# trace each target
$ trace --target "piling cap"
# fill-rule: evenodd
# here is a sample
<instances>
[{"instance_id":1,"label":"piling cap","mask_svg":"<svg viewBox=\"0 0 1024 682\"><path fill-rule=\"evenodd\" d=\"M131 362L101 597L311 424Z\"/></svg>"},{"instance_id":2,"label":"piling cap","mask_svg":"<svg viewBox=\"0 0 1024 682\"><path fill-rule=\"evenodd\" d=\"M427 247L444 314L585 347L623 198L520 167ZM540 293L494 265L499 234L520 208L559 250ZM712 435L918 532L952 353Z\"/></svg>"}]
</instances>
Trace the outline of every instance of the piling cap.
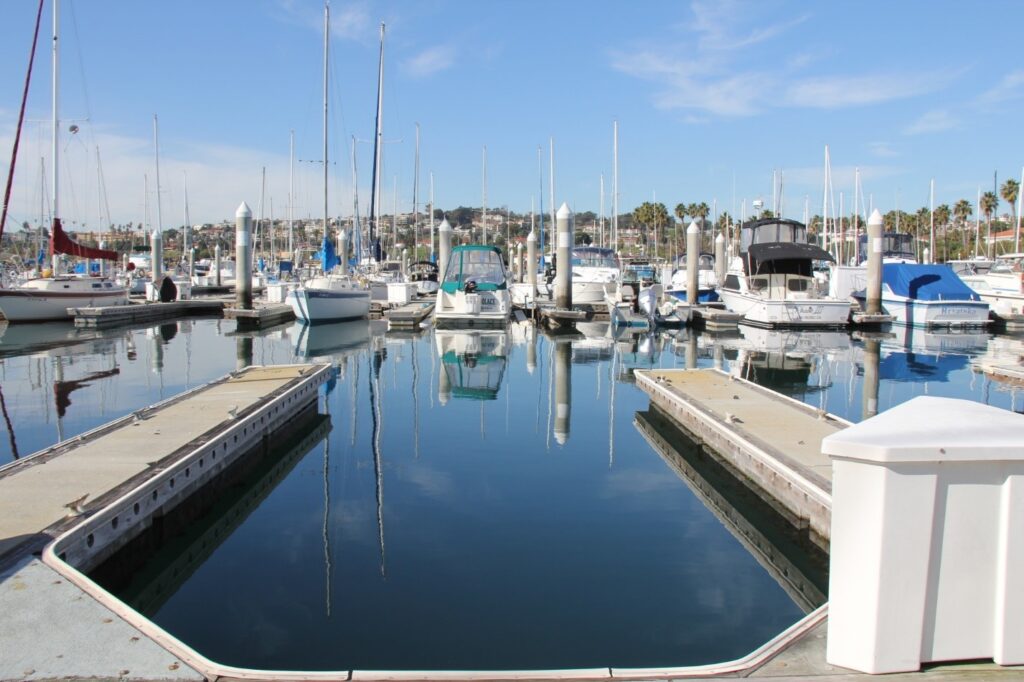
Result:
<instances>
[{"instance_id":1,"label":"piling cap","mask_svg":"<svg viewBox=\"0 0 1024 682\"><path fill-rule=\"evenodd\" d=\"M687 234L695 233L699 233L700 229L695 221L691 221L691 222L687 229Z\"/></svg>"},{"instance_id":2,"label":"piling cap","mask_svg":"<svg viewBox=\"0 0 1024 682\"><path fill-rule=\"evenodd\" d=\"M531 231L527 237L527 242L535 242L537 241L537 237L534 231L532 229Z\"/></svg>"},{"instance_id":3,"label":"piling cap","mask_svg":"<svg viewBox=\"0 0 1024 682\"><path fill-rule=\"evenodd\" d=\"M439 226L438 229L440 231L451 231L452 229L450 223L445 218Z\"/></svg>"},{"instance_id":4,"label":"piling cap","mask_svg":"<svg viewBox=\"0 0 1024 682\"><path fill-rule=\"evenodd\" d=\"M868 226L882 226L884 223L883 217L879 210L876 207L871 214L868 220Z\"/></svg>"},{"instance_id":5,"label":"piling cap","mask_svg":"<svg viewBox=\"0 0 1024 682\"><path fill-rule=\"evenodd\" d=\"M715 243L717 244L721 244L725 242L725 238L723 234L719 233L716 237L715 239Z\"/></svg>"},{"instance_id":6,"label":"piling cap","mask_svg":"<svg viewBox=\"0 0 1024 682\"><path fill-rule=\"evenodd\" d=\"M518 242L516 247L520 252L523 248L523 244L522 242Z\"/></svg>"},{"instance_id":7,"label":"piling cap","mask_svg":"<svg viewBox=\"0 0 1024 682\"><path fill-rule=\"evenodd\" d=\"M1024 460L1024 417L1013 412L967 400L926 396L919 396L823 439L821 448L823 454L845 460L886 464L902 462L919 463L982 461L999 462Z\"/></svg>"},{"instance_id":8,"label":"piling cap","mask_svg":"<svg viewBox=\"0 0 1024 682\"><path fill-rule=\"evenodd\" d=\"M240 205L236 211L236 218L251 218L252 214L251 210L247 204L244 200Z\"/></svg>"},{"instance_id":9,"label":"piling cap","mask_svg":"<svg viewBox=\"0 0 1024 682\"><path fill-rule=\"evenodd\" d=\"M572 212L568 207L567 203L563 202L563 203L556 213L556 219L563 219L572 217Z\"/></svg>"}]
</instances>

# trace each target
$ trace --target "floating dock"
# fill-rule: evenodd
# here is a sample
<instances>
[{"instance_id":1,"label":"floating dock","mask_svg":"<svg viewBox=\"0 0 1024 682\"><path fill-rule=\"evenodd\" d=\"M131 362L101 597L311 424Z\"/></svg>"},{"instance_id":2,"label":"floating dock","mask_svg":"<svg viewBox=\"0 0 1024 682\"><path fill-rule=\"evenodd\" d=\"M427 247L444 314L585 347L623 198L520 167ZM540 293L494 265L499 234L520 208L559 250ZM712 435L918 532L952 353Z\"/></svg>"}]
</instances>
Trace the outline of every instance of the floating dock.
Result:
<instances>
[{"instance_id":1,"label":"floating dock","mask_svg":"<svg viewBox=\"0 0 1024 682\"><path fill-rule=\"evenodd\" d=\"M418 329L421 323L431 315L434 309L435 301L431 299L422 301L415 301L386 310L385 316L389 323L389 329Z\"/></svg>"},{"instance_id":2,"label":"floating dock","mask_svg":"<svg viewBox=\"0 0 1024 682\"><path fill-rule=\"evenodd\" d=\"M765 494L765 500L796 526L810 529L812 538L826 547L830 536L831 508L831 460L821 453L821 439L851 425L847 421L718 370L639 370L635 372L636 385L649 395L652 402L700 442L714 450L733 470Z\"/></svg>"},{"instance_id":3,"label":"floating dock","mask_svg":"<svg viewBox=\"0 0 1024 682\"><path fill-rule=\"evenodd\" d=\"M81 328L108 328L139 323L150 322L187 316L208 314L221 315L224 309L224 301L216 299L193 299L163 303L154 302L102 307L71 308L75 326Z\"/></svg>"},{"instance_id":4,"label":"floating dock","mask_svg":"<svg viewBox=\"0 0 1024 682\"><path fill-rule=\"evenodd\" d=\"M288 304L271 304L255 301L252 309L224 308L224 318L229 319L236 319L239 329L261 329L292 321L296 319L294 312Z\"/></svg>"},{"instance_id":5,"label":"floating dock","mask_svg":"<svg viewBox=\"0 0 1024 682\"><path fill-rule=\"evenodd\" d=\"M712 331L718 331L736 329L743 318L743 315L731 312L720 306L710 306L705 304L693 307L692 314L692 324L696 327Z\"/></svg>"},{"instance_id":6,"label":"floating dock","mask_svg":"<svg viewBox=\"0 0 1024 682\"><path fill-rule=\"evenodd\" d=\"M121 541L130 535L126 529L149 508L166 504L166 497L179 497L192 480L201 480L205 471L219 471L234 457L283 424L304 404L316 399L316 388L327 379L328 365L292 365L271 367L249 367L153 406L138 411L0 468L0 557L19 549L35 549L130 487L168 472L180 474L180 482L172 476L164 486L147 493L146 499L131 503L118 522L92 536L87 548L89 555L103 548L107 536ZM207 448L209 443L217 444L206 456L193 457ZM198 460L193 466L186 463L192 457Z\"/></svg>"}]
</instances>

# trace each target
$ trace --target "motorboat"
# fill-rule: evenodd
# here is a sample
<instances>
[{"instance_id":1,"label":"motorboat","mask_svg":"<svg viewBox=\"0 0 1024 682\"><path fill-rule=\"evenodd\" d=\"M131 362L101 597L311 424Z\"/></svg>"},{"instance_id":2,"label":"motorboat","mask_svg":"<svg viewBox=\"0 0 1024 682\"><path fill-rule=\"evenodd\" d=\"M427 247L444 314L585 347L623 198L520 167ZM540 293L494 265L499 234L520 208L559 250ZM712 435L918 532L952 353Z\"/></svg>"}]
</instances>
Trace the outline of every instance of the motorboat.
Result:
<instances>
[{"instance_id":1,"label":"motorboat","mask_svg":"<svg viewBox=\"0 0 1024 682\"><path fill-rule=\"evenodd\" d=\"M716 302L720 299L717 290L719 284L715 268L715 259L713 255L708 253L701 253L698 257L698 283L697 302L702 303ZM666 291L668 295L683 301L687 301L688 273L686 266L686 255L676 258L676 266Z\"/></svg>"},{"instance_id":2,"label":"motorboat","mask_svg":"<svg viewBox=\"0 0 1024 682\"><path fill-rule=\"evenodd\" d=\"M416 290L419 295L428 295L435 294L438 289L439 269L436 263L429 261L418 261L410 264L408 271L408 282L416 284Z\"/></svg>"},{"instance_id":3,"label":"motorboat","mask_svg":"<svg viewBox=\"0 0 1024 682\"><path fill-rule=\"evenodd\" d=\"M503 329L482 331L440 330L435 332L435 343L441 362L438 391L439 399L443 405L451 398L478 400L495 400L499 393L512 345L509 331Z\"/></svg>"},{"instance_id":4,"label":"motorboat","mask_svg":"<svg viewBox=\"0 0 1024 682\"><path fill-rule=\"evenodd\" d=\"M924 327L948 327L957 328L986 326L989 322L989 305L945 264L882 263L881 305L885 312L892 317L894 323ZM863 290L853 295L863 305L867 295Z\"/></svg>"},{"instance_id":5,"label":"motorboat","mask_svg":"<svg viewBox=\"0 0 1024 682\"><path fill-rule=\"evenodd\" d=\"M807 226L795 220L768 218L748 222L741 227L739 254L731 259L725 280L719 289L720 298L731 311L744 316L742 321L747 324L769 327L841 327L847 324L851 309L851 301L831 297L821 292L814 277L814 262L834 261L833 257L820 247L807 243Z\"/></svg>"},{"instance_id":6,"label":"motorboat","mask_svg":"<svg viewBox=\"0 0 1024 682\"><path fill-rule=\"evenodd\" d=\"M503 327L508 323L512 308L507 275L500 251L497 247L481 245L461 245L453 248L449 256L444 274L438 289L434 313L434 322L436 327Z\"/></svg>"},{"instance_id":7,"label":"motorboat","mask_svg":"<svg viewBox=\"0 0 1024 682\"><path fill-rule=\"evenodd\" d=\"M1012 253L1000 257L994 262L987 263L988 267L963 270L958 273L960 279L979 295L981 299L989 304L991 310L998 315L1005 317L1024 314L1024 253Z\"/></svg>"},{"instance_id":8,"label":"motorboat","mask_svg":"<svg viewBox=\"0 0 1024 682\"><path fill-rule=\"evenodd\" d=\"M848 265L831 264L828 275L829 296L840 299L847 299L867 286L867 268L868 246L867 235L861 234L859 238L858 256ZM914 249L914 236L908 233L887 232L881 236L881 245L882 263L906 263L913 264L918 262Z\"/></svg>"},{"instance_id":9,"label":"motorboat","mask_svg":"<svg viewBox=\"0 0 1024 682\"><path fill-rule=\"evenodd\" d=\"M578 246L571 249L572 270L571 275L572 297L573 304L601 304L604 300L606 285L617 280L620 276L620 264L613 249L587 246ZM553 298L554 275L557 268L557 261L552 257L551 262L555 263L555 268L551 269L545 280L549 298Z\"/></svg>"}]
</instances>

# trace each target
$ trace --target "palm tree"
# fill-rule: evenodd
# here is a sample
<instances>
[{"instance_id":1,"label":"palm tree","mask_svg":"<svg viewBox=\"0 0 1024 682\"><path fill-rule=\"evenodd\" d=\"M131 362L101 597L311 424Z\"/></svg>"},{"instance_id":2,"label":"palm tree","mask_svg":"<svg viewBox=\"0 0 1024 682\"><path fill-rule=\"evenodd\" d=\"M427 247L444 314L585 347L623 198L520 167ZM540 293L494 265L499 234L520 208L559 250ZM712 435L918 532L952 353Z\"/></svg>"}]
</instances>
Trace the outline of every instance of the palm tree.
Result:
<instances>
[{"instance_id":1,"label":"palm tree","mask_svg":"<svg viewBox=\"0 0 1024 682\"><path fill-rule=\"evenodd\" d=\"M987 250L989 257L992 257L992 252L993 248L991 230L991 221L996 209L998 202L998 198L994 192L985 192L981 198L980 207L986 218L988 233L988 246Z\"/></svg>"},{"instance_id":2,"label":"palm tree","mask_svg":"<svg viewBox=\"0 0 1024 682\"><path fill-rule=\"evenodd\" d=\"M1019 211L1016 203L1019 196L1020 188L1020 184L1015 179L1008 179L1002 186L1000 191L1002 198L1009 202L1014 211L1014 224L1015 228L1014 239L1014 252L1019 252L1020 248L1020 220Z\"/></svg>"},{"instance_id":3,"label":"palm tree","mask_svg":"<svg viewBox=\"0 0 1024 682\"><path fill-rule=\"evenodd\" d=\"M678 203L674 209L674 213L681 223L686 223L686 216L689 215L689 210L690 206L682 203Z\"/></svg>"},{"instance_id":4,"label":"palm tree","mask_svg":"<svg viewBox=\"0 0 1024 682\"><path fill-rule=\"evenodd\" d=\"M972 204L967 199L961 199L954 205L953 210L954 219L961 231L962 250L966 251L967 247L967 221L973 212Z\"/></svg>"},{"instance_id":5,"label":"palm tree","mask_svg":"<svg viewBox=\"0 0 1024 682\"><path fill-rule=\"evenodd\" d=\"M941 227L942 233L942 242L944 249L944 259L948 259L948 247L946 243L946 239L947 229L951 214L951 208L946 204L942 204L934 209L934 217L936 224ZM937 258L937 254L933 254L933 258Z\"/></svg>"}]
</instances>

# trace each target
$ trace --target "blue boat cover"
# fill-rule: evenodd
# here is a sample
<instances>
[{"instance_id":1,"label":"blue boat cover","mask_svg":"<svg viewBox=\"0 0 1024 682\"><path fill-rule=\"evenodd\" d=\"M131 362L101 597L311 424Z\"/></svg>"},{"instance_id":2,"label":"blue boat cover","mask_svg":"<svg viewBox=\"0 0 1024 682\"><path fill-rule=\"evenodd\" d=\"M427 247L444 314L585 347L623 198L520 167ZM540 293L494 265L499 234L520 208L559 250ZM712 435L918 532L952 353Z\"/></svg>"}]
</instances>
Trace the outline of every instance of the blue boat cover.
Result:
<instances>
[{"instance_id":1,"label":"blue boat cover","mask_svg":"<svg viewBox=\"0 0 1024 682\"><path fill-rule=\"evenodd\" d=\"M969 287L946 265L926 264L884 263L883 268L883 282L888 285L894 294L918 300L929 301L951 300L968 301L980 301L980 297Z\"/></svg>"}]
</instances>

